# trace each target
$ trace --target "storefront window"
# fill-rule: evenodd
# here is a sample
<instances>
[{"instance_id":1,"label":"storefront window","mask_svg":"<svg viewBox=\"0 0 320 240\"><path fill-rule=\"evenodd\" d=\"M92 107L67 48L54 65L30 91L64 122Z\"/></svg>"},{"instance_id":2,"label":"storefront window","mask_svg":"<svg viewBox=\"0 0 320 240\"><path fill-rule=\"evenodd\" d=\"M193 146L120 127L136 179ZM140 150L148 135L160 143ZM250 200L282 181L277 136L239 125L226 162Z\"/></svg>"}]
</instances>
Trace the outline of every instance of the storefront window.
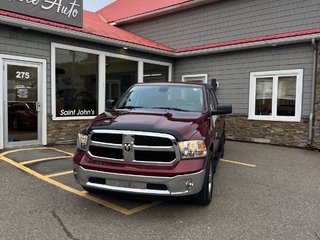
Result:
<instances>
[{"instance_id":1,"label":"storefront window","mask_svg":"<svg viewBox=\"0 0 320 240\"><path fill-rule=\"evenodd\" d=\"M98 114L98 55L61 49L56 49L56 117L75 117L94 116Z\"/></svg>"},{"instance_id":2,"label":"storefront window","mask_svg":"<svg viewBox=\"0 0 320 240\"><path fill-rule=\"evenodd\" d=\"M117 102L124 92L133 84L137 83L138 75L138 62L116 58L110 57L106 57L106 99L111 99Z\"/></svg>"},{"instance_id":3,"label":"storefront window","mask_svg":"<svg viewBox=\"0 0 320 240\"><path fill-rule=\"evenodd\" d=\"M145 83L160 82L168 82L169 68L168 66L156 65L157 64L144 63L144 69L143 78Z\"/></svg>"}]
</instances>

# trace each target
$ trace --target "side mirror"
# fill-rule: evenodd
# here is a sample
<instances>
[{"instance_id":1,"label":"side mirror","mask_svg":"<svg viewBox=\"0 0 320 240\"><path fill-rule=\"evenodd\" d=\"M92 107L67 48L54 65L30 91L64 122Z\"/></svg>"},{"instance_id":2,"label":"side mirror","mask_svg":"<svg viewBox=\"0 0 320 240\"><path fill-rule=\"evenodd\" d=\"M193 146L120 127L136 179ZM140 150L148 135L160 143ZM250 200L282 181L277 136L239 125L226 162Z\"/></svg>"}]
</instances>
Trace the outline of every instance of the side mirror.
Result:
<instances>
[{"instance_id":1,"label":"side mirror","mask_svg":"<svg viewBox=\"0 0 320 240\"><path fill-rule=\"evenodd\" d=\"M110 110L114 108L115 104L115 101L111 99L110 99L106 101L106 110Z\"/></svg>"},{"instance_id":2,"label":"side mirror","mask_svg":"<svg viewBox=\"0 0 320 240\"><path fill-rule=\"evenodd\" d=\"M220 115L231 114L232 112L232 105L220 105L222 106L218 106L217 110L211 112L212 115Z\"/></svg>"}]
</instances>

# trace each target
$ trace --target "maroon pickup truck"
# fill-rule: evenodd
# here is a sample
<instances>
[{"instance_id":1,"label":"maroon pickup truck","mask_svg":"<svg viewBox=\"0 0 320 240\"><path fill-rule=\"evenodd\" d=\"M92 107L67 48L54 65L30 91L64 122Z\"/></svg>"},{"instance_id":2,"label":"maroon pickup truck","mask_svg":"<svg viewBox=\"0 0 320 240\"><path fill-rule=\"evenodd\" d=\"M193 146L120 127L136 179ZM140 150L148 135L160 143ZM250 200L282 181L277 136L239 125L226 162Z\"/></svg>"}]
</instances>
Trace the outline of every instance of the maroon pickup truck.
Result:
<instances>
[{"instance_id":1,"label":"maroon pickup truck","mask_svg":"<svg viewBox=\"0 0 320 240\"><path fill-rule=\"evenodd\" d=\"M103 190L127 193L163 196L194 196L195 202L202 205L208 205L212 199L213 177L220 156L224 154L225 132L225 122L224 115L232 112L232 106L220 106L217 101L214 88L210 85L183 83L150 83L133 85L122 97L115 106L109 106L107 111L97 117L85 128L78 133L78 148L74 158L74 174L77 181L87 192L94 192L98 190Z\"/></svg>"}]
</instances>

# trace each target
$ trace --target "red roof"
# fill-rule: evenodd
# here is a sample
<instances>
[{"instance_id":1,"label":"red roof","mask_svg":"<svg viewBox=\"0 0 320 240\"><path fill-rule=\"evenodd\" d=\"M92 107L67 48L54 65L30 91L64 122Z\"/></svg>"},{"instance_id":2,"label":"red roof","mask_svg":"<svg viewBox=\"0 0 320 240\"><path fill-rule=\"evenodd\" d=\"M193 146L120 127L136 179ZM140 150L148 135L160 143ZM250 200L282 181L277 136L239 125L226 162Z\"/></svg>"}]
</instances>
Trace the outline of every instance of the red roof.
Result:
<instances>
[{"instance_id":1,"label":"red roof","mask_svg":"<svg viewBox=\"0 0 320 240\"><path fill-rule=\"evenodd\" d=\"M85 11L84 14L84 24L83 29L87 32L96 35L104 37L118 40L136 44L144 46L158 49L168 51L173 51L173 50L165 46L158 43L153 42L149 40L127 31L111 25L105 22L100 18L98 14Z\"/></svg>"},{"instance_id":2,"label":"red roof","mask_svg":"<svg viewBox=\"0 0 320 240\"><path fill-rule=\"evenodd\" d=\"M99 14L86 11L84 11L84 20L83 29L45 20L10 12L6 11L0 10L0 15L12 18L40 24L46 26L50 26L72 31L79 32L113 40L118 40L125 43L129 43L160 50L166 51L169 53L181 53L198 51L238 45L254 43L279 39L284 39L311 35L320 34L320 28L277 34L240 39L224 42L213 43L211 44L199 46L193 46L185 48L176 49L172 49L158 43L154 42L122 29L111 25L105 22L105 21ZM172 0L172 2L176 2L179 0Z\"/></svg>"},{"instance_id":3,"label":"red roof","mask_svg":"<svg viewBox=\"0 0 320 240\"><path fill-rule=\"evenodd\" d=\"M173 51L173 50L165 46L151 41L142 37L111 25L107 23L100 18L98 14L86 11L84 11L83 19L83 28L79 28L50 21L36 18L27 16L21 14L0 10L0 15L2 15L14 18L28 21L45 25L52 26L68 30L72 30L75 31L89 34L116 40L122 41L139 45L153 48L166 51Z\"/></svg>"},{"instance_id":4,"label":"red roof","mask_svg":"<svg viewBox=\"0 0 320 240\"><path fill-rule=\"evenodd\" d=\"M310 29L306 30L303 30L299 31L291 32L276 34L262 36L240 39L224 42L222 42L210 44L205 45L188 47L184 48L176 49L175 52L179 53L186 52L197 51L222 47L233 46L242 44L246 44L260 42L279 39L285 39L289 38L306 36L307 35L320 34L320 29Z\"/></svg>"},{"instance_id":5,"label":"red roof","mask_svg":"<svg viewBox=\"0 0 320 240\"><path fill-rule=\"evenodd\" d=\"M128 18L142 14L150 13L158 10L163 9L184 3L188 2L192 2L194 0L118 0L114 2L98 11L97 13L102 15L107 21L112 22Z\"/></svg>"}]
</instances>

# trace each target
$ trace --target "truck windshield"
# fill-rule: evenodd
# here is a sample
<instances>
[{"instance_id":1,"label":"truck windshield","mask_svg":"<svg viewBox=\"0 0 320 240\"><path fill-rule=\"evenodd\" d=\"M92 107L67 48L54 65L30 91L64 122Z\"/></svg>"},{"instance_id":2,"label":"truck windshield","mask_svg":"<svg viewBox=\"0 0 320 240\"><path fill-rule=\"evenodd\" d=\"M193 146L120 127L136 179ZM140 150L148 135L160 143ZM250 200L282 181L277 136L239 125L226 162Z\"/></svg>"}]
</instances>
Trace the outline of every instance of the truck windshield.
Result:
<instances>
[{"instance_id":1,"label":"truck windshield","mask_svg":"<svg viewBox=\"0 0 320 240\"><path fill-rule=\"evenodd\" d=\"M117 104L116 108L120 109L123 108L132 109L141 108L145 108L164 109L180 111L187 111L202 112L204 108L204 101L203 88L200 86L187 86L183 85L179 86L175 85L152 85L148 86L144 85L136 85L126 92L126 93Z\"/></svg>"}]
</instances>

